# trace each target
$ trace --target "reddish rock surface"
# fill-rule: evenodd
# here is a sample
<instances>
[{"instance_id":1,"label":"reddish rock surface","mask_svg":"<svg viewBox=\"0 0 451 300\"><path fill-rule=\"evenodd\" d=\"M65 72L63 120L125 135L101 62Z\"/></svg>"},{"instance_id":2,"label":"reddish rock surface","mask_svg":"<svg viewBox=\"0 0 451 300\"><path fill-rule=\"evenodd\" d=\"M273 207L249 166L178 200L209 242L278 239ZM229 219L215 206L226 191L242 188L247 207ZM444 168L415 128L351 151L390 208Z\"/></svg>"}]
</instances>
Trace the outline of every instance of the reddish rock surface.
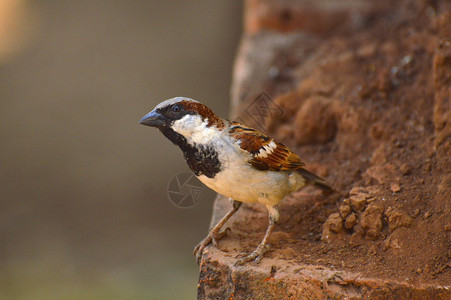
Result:
<instances>
[{"instance_id":1,"label":"reddish rock surface","mask_svg":"<svg viewBox=\"0 0 451 300\"><path fill-rule=\"evenodd\" d=\"M270 239L272 247L259 266L252 264L237 268L232 265L240 253L252 251L262 238L267 224L266 209L257 205L245 205L230 222L232 233L219 242L223 251L208 247L202 262L199 283L199 298L243 299L300 298L372 298L450 299L451 267L451 46L451 2L445 0L357 1L304 1L248 0L246 7L245 33L236 62L232 96L232 113L241 120L270 134L295 150L306 163L308 169L322 175L337 192L326 196L313 188L307 188L289 197L282 203L280 221ZM222 214L228 203L220 197L215 206L215 216ZM256 99L263 99L263 116L255 117ZM257 98L264 91L265 98Z\"/></svg>"}]
</instances>

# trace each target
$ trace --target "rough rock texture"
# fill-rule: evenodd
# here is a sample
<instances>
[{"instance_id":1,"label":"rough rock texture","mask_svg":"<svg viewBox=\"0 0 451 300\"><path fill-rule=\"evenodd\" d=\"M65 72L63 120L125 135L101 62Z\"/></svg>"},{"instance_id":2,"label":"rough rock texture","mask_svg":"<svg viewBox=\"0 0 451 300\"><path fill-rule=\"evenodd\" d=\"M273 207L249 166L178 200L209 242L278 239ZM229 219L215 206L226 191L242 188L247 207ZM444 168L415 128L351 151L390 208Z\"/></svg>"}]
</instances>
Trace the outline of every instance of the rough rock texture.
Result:
<instances>
[{"instance_id":1,"label":"rough rock texture","mask_svg":"<svg viewBox=\"0 0 451 300\"><path fill-rule=\"evenodd\" d=\"M198 299L362 299L448 299L450 294L449 286L417 281L411 281L396 277L384 276L372 276L372 272L363 272L362 269L374 263L375 248L364 249L355 245L347 248L353 248L352 253L344 247L339 249L327 243L321 243L318 234L307 229L297 228L295 223L290 225L289 219L295 217L302 210L309 210L309 215L318 217L324 207L313 208L307 203L300 204L296 196L288 199L282 211L284 216L281 230L273 234L272 241L272 248L258 265L252 264L235 267L234 264L241 251L251 251L258 243L265 225L257 221L265 219L265 209L257 206L245 206L236 215L229 226L234 229L220 243L220 249L207 246L201 264L198 291ZM216 201L212 223L216 222L230 207L230 201L220 196ZM399 239L395 238L393 240L387 239L384 244L385 248L400 249ZM316 198L310 192L298 196L311 202ZM300 225L317 223L310 218L306 221L297 220ZM417 268L414 273L420 274L424 271ZM378 259L377 263L384 264L383 260ZM291 208L297 210L290 215Z\"/></svg>"},{"instance_id":2,"label":"rough rock texture","mask_svg":"<svg viewBox=\"0 0 451 300\"><path fill-rule=\"evenodd\" d=\"M232 265L242 251L248 253L255 248L263 236L267 223L266 209L257 205L245 205L230 222L232 233L220 241L221 251L208 246L201 265L199 284L199 298L265 299L282 298L372 298L451 299L451 261L451 2L446 0L354 1L302 1L248 0L246 6L245 31L235 67L234 83L232 89L233 116L270 134L295 150L307 164L307 168L324 177L337 191L327 196L313 188L307 188L290 196L282 204L280 221L270 239L272 247L259 266L252 264L237 268ZM227 201L219 197L215 206L215 218L224 213Z\"/></svg>"}]
</instances>

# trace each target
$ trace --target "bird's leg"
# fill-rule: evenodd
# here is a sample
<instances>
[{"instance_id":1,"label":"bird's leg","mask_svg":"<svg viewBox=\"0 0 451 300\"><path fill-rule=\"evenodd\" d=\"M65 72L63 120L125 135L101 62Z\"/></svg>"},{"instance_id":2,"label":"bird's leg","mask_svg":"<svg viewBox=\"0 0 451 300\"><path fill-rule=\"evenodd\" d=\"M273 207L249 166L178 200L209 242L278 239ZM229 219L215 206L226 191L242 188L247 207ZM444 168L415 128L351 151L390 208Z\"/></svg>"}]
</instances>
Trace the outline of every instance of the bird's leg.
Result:
<instances>
[{"instance_id":1,"label":"bird's leg","mask_svg":"<svg viewBox=\"0 0 451 300\"><path fill-rule=\"evenodd\" d=\"M195 248L193 253L196 257L197 262L199 265L201 258L202 254L205 247L213 241L214 246L218 248L218 240L222 238L227 232L231 228L227 228L221 231L221 229L224 225L238 210L243 203L235 200L232 200L232 207L222 219L211 229L209 233Z\"/></svg>"},{"instance_id":2,"label":"bird's leg","mask_svg":"<svg viewBox=\"0 0 451 300\"><path fill-rule=\"evenodd\" d=\"M256 249L250 254L238 260L234 265L242 265L247 262L254 261L258 264L263 257L264 253L268 250L269 246L267 243L270 236L279 218L279 210L277 205L273 206L267 206L269 214L269 223L265 235L263 239Z\"/></svg>"}]
</instances>

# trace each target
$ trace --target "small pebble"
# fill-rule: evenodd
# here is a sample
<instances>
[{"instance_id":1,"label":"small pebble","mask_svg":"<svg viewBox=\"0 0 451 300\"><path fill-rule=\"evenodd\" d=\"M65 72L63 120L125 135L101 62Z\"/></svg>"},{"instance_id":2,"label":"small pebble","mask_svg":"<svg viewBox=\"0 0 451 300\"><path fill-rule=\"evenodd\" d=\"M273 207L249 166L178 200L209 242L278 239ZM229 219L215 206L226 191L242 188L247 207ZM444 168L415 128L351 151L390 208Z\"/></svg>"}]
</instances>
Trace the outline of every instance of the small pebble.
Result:
<instances>
[{"instance_id":1,"label":"small pebble","mask_svg":"<svg viewBox=\"0 0 451 300\"><path fill-rule=\"evenodd\" d=\"M343 224L342 223L342 219L339 215L338 213L335 213L331 214L325 224L328 224L331 231L338 233L342 231Z\"/></svg>"},{"instance_id":2,"label":"small pebble","mask_svg":"<svg viewBox=\"0 0 451 300\"><path fill-rule=\"evenodd\" d=\"M348 205L341 205L339 208L339 212L341 217L344 218L346 218L351 212L351 207Z\"/></svg>"},{"instance_id":3,"label":"small pebble","mask_svg":"<svg viewBox=\"0 0 451 300\"><path fill-rule=\"evenodd\" d=\"M401 191L401 188L399 184L395 183L394 183L392 184L391 185L391 191L395 193L397 193Z\"/></svg>"},{"instance_id":4,"label":"small pebble","mask_svg":"<svg viewBox=\"0 0 451 300\"><path fill-rule=\"evenodd\" d=\"M356 217L355 213L352 213L346 218L345 223L345 228L348 229L352 229L356 223L357 218Z\"/></svg>"},{"instance_id":5,"label":"small pebble","mask_svg":"<svg viewBox=\"0 0 451 300\"><path fill-rule=\"evenodd\" d=\"M360 212L364 210L366 206L367 203L365 195L360 194L358 195L354 195L350 197L351 205L352 209L357 212Z\"/></svg>"}]
</instances>

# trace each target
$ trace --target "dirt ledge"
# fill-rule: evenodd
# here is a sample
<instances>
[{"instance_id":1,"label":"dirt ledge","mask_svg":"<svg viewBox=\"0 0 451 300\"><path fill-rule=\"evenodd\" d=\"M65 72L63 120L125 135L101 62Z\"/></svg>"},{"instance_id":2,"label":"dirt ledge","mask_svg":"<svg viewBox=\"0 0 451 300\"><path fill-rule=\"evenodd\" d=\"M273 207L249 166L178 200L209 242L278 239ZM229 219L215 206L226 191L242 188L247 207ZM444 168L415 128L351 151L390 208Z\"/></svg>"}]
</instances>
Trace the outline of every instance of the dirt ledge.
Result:
<instances>
[{"instance_id":1,"label":"dirt ledge","mask_svg":"<svg viewBox=\"0 0 451 300\"><path fill-rule=\"evenodd\" d=\"M265 258L257 265L252 263L244 266L233 266L237 259L241 254L240 237L245 238L245 233L238 229L247 219L246 212L238 212L230 225L233 232L220 241L221 250L211 246L206 247L200 267L198 290L198 299L273 299L277 295L277 299L404 299L448 299L451 294L451 286L446 286L430 284L414 284L397 280L372 277L362 273L344 270L339 267L328 267L323 264L303 263L301 259L288 259L283 253L292 253L286 249L271 250ZM224 215L230 207L230 201L220 195L216 200L212 224ZM258 238L253 242L258 243ZM303 256L299 252L299 257Z\"/></svg>"}]
</instances>

